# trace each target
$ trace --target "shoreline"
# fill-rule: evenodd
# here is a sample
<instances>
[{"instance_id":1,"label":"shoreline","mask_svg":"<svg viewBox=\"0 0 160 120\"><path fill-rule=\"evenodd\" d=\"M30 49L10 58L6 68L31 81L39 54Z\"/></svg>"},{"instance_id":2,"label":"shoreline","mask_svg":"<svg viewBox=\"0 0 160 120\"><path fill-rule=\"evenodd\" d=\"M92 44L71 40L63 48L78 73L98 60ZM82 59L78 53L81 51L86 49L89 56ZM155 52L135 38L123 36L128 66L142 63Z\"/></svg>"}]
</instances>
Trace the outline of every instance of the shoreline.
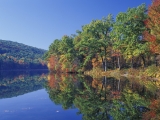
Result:
<instances>
[{"instance_id":1,"label":"shoreline","mask_svg":"<svg viewBox=\"0 0 160 120\"><path fill-rule=\"evenodd\" d=\"M119 70L119 69L104 71L101 70L101 71L94 69L96 70L86 71L85 70L84 74L87 75L94 77L92 78L99 78L103 76L115 77L116 78L124 77L129 78L134 78L132 77L139 79L146 79L156 81L160 81L160 74L159 74L155 77L154 77L147 75L147 74L144 69L136 69L130 68L128 69L123 69Z\"/></svg>"}]
</instances>

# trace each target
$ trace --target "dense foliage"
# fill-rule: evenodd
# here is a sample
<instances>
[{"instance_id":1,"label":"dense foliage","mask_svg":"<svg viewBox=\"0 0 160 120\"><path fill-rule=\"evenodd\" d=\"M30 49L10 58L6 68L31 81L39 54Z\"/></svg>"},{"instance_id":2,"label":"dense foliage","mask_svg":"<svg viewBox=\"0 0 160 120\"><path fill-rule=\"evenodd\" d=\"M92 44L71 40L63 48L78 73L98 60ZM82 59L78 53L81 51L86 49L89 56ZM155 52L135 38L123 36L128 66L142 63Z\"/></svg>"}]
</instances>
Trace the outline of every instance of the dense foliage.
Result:
<instances>
[{"instance_id":1,"label":"dense foliage","mask_svg":"<svg viewBox=\"0 0 160 120\"><path fill-rule=\"evenodd\" d=\"M160 0L154 0L151 6L149 7L147 13L147 7L143 4L135 8L129 8L126 12L122 12L118 14L114 22L113 18L111 14L105 17L100 20L94 20L90 23L86 25L82 26L82 30L77 32L77 34L70 36L63 36L62 39L57 39L50 45L49 50L45 55L45 57L48 62L48 66L51 71L71 72L75 72L89 70L95 67L103 68L103 70L119 68L119 69L129 67L140 67L144 68L145 67L156 63L156 67L160 62L160 53L159 48L160 44L159 39L159 35L160 31L159 26L159 17L160 11L159 6Z\"/></svg>"},{"instance_id":2,"label":"dense foliage","mask_svg":"<svg viewBox=\"0 0 160 120\"><path fill-rule=\"evenodd\" d=\"M150 42L150 48L152 52L156 54L156 53L159 54L160 52L160 0L153 0L152 4L153 5L149 6L148 11L148 17L145 21L145 23L146 27L150 30L144 32L146 33L144 35L146 40Z\"/></svg>"},{"instance_id":3,"label":"dense foliage","mask_svg":"<svg viewBox=\"0 0 160 120\"><path fill-rule=\"evenodd\" d=\"M4 40L0 40L0 70L4 70L21 69L39 69L48 68L46 67L46 63L43 59L43 55L46 51L47 50L40 49L33 47L25 45L20 43Z\"/></svg>"}]
</instances>

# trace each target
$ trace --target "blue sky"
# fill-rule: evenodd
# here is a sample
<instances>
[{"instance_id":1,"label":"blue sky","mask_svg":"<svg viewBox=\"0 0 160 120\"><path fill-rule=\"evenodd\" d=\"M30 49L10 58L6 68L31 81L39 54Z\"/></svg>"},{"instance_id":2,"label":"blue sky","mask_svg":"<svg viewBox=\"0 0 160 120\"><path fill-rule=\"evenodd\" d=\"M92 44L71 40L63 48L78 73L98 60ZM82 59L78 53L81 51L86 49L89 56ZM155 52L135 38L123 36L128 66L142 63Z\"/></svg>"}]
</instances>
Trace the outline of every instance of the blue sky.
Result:
<instances>
[{"instance_id":1,"label":"blue sky","mask_svg":"<svg viewBox=\"0 0 160 120\"><path fill-rule=\"evenodd\" d=\"M106 16L111 13L115 17L120 12L125 12L129 8L136 7L144 3L148 6L151 4L151 0L0 0L0 39L14 41L28 45L40 48L47 50L50 44L56 39L60 39L64 35L68 35L75 34L77 30L81 30L81 26L90 23L94 19L100 19Z\"/></svg>"}]
</instances>

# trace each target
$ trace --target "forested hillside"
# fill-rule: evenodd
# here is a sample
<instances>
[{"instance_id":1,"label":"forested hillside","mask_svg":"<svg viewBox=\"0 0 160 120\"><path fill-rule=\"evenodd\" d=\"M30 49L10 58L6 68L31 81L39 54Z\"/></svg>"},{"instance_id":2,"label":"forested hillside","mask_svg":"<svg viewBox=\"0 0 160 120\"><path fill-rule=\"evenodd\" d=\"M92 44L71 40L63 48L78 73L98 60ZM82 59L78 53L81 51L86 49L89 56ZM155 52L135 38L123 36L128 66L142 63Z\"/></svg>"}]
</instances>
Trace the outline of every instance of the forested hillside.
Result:
<instances>
[{"instance_id":1,"label":"forested hillside","mask_svg":"<svg viewBox=\"0 0 160 120\"><path fill-rule=\"evenodd\" d=\"M43 55L46 51L47 50L40 49L33 47L29 46L19 43L6 40L0 40L0 70L4 70L21 69L42 69L47 68L45 61L43 59Z\"/></svg>"}]
</instances>

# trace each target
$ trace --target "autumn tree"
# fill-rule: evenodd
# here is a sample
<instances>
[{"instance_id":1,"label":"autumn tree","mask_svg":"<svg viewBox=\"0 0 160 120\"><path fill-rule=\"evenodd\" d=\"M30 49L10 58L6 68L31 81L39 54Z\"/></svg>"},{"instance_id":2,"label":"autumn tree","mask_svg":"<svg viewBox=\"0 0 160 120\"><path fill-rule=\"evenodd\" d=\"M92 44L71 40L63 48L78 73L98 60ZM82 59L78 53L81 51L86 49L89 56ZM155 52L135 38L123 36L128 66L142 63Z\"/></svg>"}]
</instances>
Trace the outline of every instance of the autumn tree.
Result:
<instances>
[{"instance_id":1,"label":"autumn tree","mask_svg":"<svg viewBox=\"0 0 160 120\"><path fill-rule=\"evenodd\" d=\"M151 42L150 47L152 52L157 53L159 54L160 52L160 0L153 0L151 6L149 6L148 11L148 19L147 19L144 21L146 25L146 26L149 30L150 31L146 31L145 37L147 41Z\"/></svg>"},{"instance_id":2,"label":"autumn tree","mask_svg":"<svg viewBox=\"0 0 160 120\"><path fill-rule=\"evenodd\" d=\"M73 40L74 42L74 37L70 36L63 36L62 38L58 49L61 54L60 56L60 60L59 60L62 64L63 62L63 68L66 68L67 72L70 71L68 72L73 72L73 71L72 67L73 69L78 63L78 59L75 58L77 58L76 56L77 54L74 47L75 46Z\"/></svg>"},{"instance_id":3,"label":"autumn tree","mask_svg":"<svg viewBox=\"0 0 160 120\"><path fill-rule=\"evenodd\" d=\"M80 49L79 48L80 53L84 55L85 57L84 65L85 64L87 64L93 57L97 56L101 57L102 63L103 63L104 71L106 71L107 67L107 47L108 49L110 45L111 47L110 37L110 33L113 22L113 18L112 15L108 15L108 16L104 18L101 20L94 20L89 24L85 25L82 27L81 40L77 45Z\"/></svg>"},{"instance_id":4,"label":"autumn tree","mask_svg":"<svg viewBox=\"0 0 160 120\"><path fill-rule=\"evenodd\" d=\"M146 6L143 4L135 8L129 8L127 11L127 12L122 13L122 12L117 15L115 25L114 23L113 30L113 37L114 41L113 45L116 51L118 48L122 54L126 60L131 60L131 67L133 67L133 61L134 57L137 57L145 53L147 49L147 43L143 42L142 34L145 30L146 29L143 21L145 20L147 16L145 12L146 12Z\"/></svg>"},{"instance_id":5,"label":"autumn tree","mask_svg":"<svg viewBox=\"0 0 160 120\"><path fill-rule=\"evenodd\" d=\"M45 58L48 62L48 68L52 71L60 71L61 69L61 65L59 63L59 58L61 54L59 50L59 48L61 40L57 39L55 40L54 41L49 47L49 50L46 52L44 56Z\"/></svg>"},{"instance_id":6,"label":"autumn tree","mask_svg":"<svg viewBox=\"0 0 160 120\"><path fill-rule=\"evenodd\" d=\"M148 11L148 17L144 22L146 26L149 29L144 32L144 37L147 42L148 40L150 44L150 48L151 52L155 55L155 58L157 54L160 54L160 0L153 0L151 5L149 6ZM155 61L156 63L156 60Z\"/></svg>"}]
</instances>

